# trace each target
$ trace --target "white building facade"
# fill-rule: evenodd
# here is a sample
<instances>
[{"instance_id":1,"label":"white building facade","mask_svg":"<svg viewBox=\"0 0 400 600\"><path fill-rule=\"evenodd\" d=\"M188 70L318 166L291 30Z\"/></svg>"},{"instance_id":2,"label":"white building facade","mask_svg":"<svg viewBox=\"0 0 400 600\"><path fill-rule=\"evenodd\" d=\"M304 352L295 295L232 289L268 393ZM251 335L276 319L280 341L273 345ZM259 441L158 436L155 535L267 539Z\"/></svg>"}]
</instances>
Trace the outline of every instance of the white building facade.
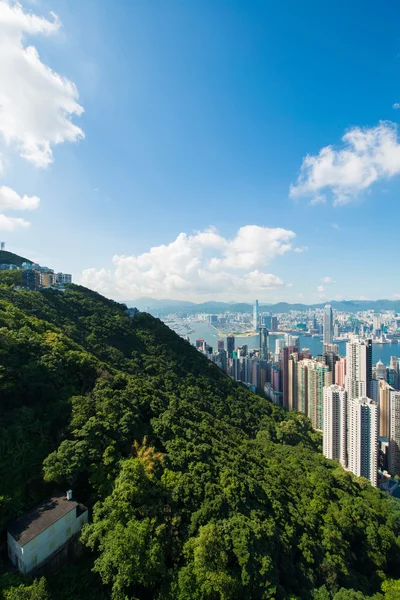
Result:
<instances>
[{"instance_id":1,"label":"white building facade","mask_svg":"<svg viewBox=\"0 0 400 600\"><path fill-rule=\"evenodd\" d=\"M389 426L389 455L388 460L389 464L388 466L391 476L400 475L400 391L390 391L390 403Z\"/></svg>"},{"instance_id":2,"label":"white building facade","mask_svg":"<svg viewBox=\"0 0 400 600\"><path fill-rule=\"evenodd\" d=\"M377 403L367 397L362 397L348 400L348 446L347 450L348 458L348 467L351 472L358 476L363 476L370 480L372 485L377 487L378 479L378 464L379 450L378 443L379 421L379 411Z\"/></svg>"},{"instance_id":3,"label":"white building facade","mask_svg":"<svg viewBox=\"0 0 400 600\"><path fill-rule=\"evenodd\" d=\"M88 512L87 508L73 500L61 495L52 498L36 507L31 511L12 523L7 532L8 548L8 554L11 561L23 574L28 574L45 563L75 536L88 521Z\"/></svg>"},{"instance_id":4,"label":"white building facade","mask_svg":"<svg viewBox=\"0 0 400 600\"><path fill-rule=\"evenodd\" d=\"M372 344L371 340L366 340L355 339L346 343L346 371L345 386L349 402L352 399L368 396L366 397L371 397L372 363Z\"/></svg>"},{"instance_id":5,"label":"white building facade","mask_svg":"<svg viewBox=\"0 0 400 600\"><path fill-rule=\"evenodd\" d=\"M337 385L324 387L323 410L323 452L326 458L337 460L345 467L347 463L347 438L346 434L347 426L347 395L345 389Z\"/></svg>"}]
</instances>

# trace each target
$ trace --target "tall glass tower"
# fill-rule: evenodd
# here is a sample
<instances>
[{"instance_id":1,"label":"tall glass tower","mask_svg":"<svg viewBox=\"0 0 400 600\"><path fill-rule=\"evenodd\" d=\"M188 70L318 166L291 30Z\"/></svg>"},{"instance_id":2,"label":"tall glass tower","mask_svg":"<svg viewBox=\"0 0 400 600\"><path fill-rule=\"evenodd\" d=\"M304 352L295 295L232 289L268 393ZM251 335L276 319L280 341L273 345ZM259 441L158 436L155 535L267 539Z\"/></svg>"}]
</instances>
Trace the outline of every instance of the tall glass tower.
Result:
<instances>
[{"instance_id":1,"label":"tall glass tower","mask_svg":"<svg viewBox=\"0 0 400 600\"><path fill-rule=\"evenodd\" d=\"M333 313L332 309L330 305L326 305L324 309L323 320L323 344L333 344Z\"/></svg>"},{"instance_id":2,"label":"tall glass tower","mask_svg":"<svg viewBox=\"0 0 400 600\"><path fill-rule=\"evenodd\" d=\"M255 331L257 332L259 328L260 324L259 313L259 305L258 300L255 300L255 303L253 307L253 326Z\"/></svg>"}]
</instances>

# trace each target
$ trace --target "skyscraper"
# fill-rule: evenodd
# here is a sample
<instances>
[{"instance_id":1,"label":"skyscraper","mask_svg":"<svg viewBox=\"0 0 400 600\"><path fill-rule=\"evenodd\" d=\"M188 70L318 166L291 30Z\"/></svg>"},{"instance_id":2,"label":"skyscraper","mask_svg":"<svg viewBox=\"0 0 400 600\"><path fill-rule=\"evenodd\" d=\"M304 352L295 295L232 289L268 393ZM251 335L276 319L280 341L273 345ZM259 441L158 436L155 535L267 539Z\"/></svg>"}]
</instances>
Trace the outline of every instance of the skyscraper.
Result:
<instances>
[{"instance_id":1,"label":"skyscraper","mask_svg":"<svg viewBox=\"0 0 400 600\"><path fill-rule=\"evenodd\" d=\"M376 379L379 380L386 380L387 376L386 368L382 361L379 359L377 363L376 362L375 371Z\"/></svg>"},{"instance_id":2,"label":"skyscraper","mask_svg":"<svg viewBox=\"0 0 400 600\"><path fill-rule=\"evenodd\" d=\"M278 331L278 318L275 316L271 316L271 331L275 332Z\"/></svg>"},{"instance_id":3,"label":"skyscraper","mask_svg":"<svg viewBox=\"0 0 400 600\"><path fill-rule=\"evenodd\" d=\"M255 303L253 307L253 327L255 331L258 331L260 322L259 315L259 305L258 300L255 300Z\"/></svg>"},{"instance_id":4,"label":"skyscraper","mask_svg":"<svg viewBox=\"0 0 400 600\"><path fill-rule=\"evenodd\" d=\"M343 387L345 386L346 368L346 358L344 357L340 357L338 361L335 364L335 383L340 386Z\"/></svg>"},{"instance_id":5,"label":"skyscraper","mask_svg":"<svg viewBox=\"0 0 400 600\"><path fill-rule=\"evenodd\" d=\"M362 476L368 478L371 482L373 486L377 487L377 475L379 450L378 445L379 411L376 402L364 396L364 397L349 399L348 404L348 467L351 472L358 476Z\"/></svg>"},{"instance_id":6,"label":"skyscraper","mask_svg":"<svg viewBox=\"0 0 400 600\"><path fill-rule=\"evenodd\" d=\"M377 382L378 386L379 410L379 437L389 437L390 423L389 414L390 416L390 408L391 394L393 389L385 380L381 380Z\"/></svg>"},{"instance_id":7,"label":"skyscraper","mask_svg":"<svg viewBox=\"0 0 400 600\"><path fill-rule=\"evenodd\" d=\"M224 349L224 341L223 339L219 339L218 342L218 352L223 351Z\"/></svg>"},{"instance_id":8,"label":"skyscraper","mask_svg":"<svg viewBox=\"0 0 400 600\"><path fill-rule=\"evenodd\" d=\"M235 348L235 339L233 334L231 332L227 337L227 353L229 358L232 358L233 352Z\"/></svg>"},{"instance_id":9,"label":"skyscraper","mask_svg":"<svg viewBox=\"0 0 400 600\"><path fill-rule=\"evenodd\" d=\"M324 387L332 384L332 375L329 370L329 367L323 363L312 359L303 359L297 363L297 377L296 381L297 387L297 409L307 415L311 420L314 428L321 430L323 429L323 391Z\"/></svg>"},{"instance_id":10,"label":"skyscraper","mask_svg":"<svg viewBox=\"0 0 400 600\"><path fill-rule=\"evenodd\" d=\"M347 397L345 389L337 385L332 385L324 388L323 413L323 452L326 458L337 460L345 467L347 462L347 438L346 434L347 412Z\"/></svg>"},{"instance_id":11,"label":"skyscraper","mask_svg":"<svg viewBox=\"0 0 400 600\"><path fill-rule=\"evenodd\" d=\"M324 309L323 320L323 344L333 344L333 313L332 309L330 305L326 305Z\"/></svg>"},{"instance_id":12,"label":"skyscraper","mask_svg":"<svg viewBox=\"0 0 400 600\"><path fill-rule=\"evenodd\" d=\"M307 360L302 360L297 363L297 410L307 415L308 415L308 375Z\"/></svg>"},{"instance_id":13,"label":"skyscraper","mask_svg":"<svg viewBox=\"0 0 400 600\"><path fill-rule=\"evenodd\" d=\"M327 365L318 361L312 360L308 368L308 415L312 422L313 427L319 430L323 430L323 393L324 387L332 384L332 375Z\"/></svg>"},{"instance_id":14,"label":"skyscraper","mask_svg":"<svg viewBox=\"0 0 400 600\"><path fill-rule=\"evenodd\" d=\"M366 340L355 339L346 343L346 373L345 386L349 402L353 399L367 396L371 398L372 362L372 344L371 340Z\"/></svg>"},{"instance_id":15,"label":"skyscraper","mask_svg":"<svg viewBox=\"0 0 400 600\"><path fill-rule=\"evenodd\" d=\"M268 351L269 353L268 344L268 329L264 327L260 327L260 358L264 360L268 358Z\"/></svg>"},{"instance_id":16,"label":"skyscraper","mask_svg":"<svg viewBox=\"0 0 400 600\"><path fill-rule=\"evenodd\" d=\"M396 475L400 475L400 391L390 391L390 428L389 435L389 471L392 476Z\"/></svg>"},{"instance_id":17,"label":"skyscraper","mask_svg":"<svg viewBox=\"0 0 400 600\"><path fill-rule=\"evenodd\" d=\"M289 358L288 369L288 409L290 410L297 409L298 393L297 385L298 373L298 353L296 352L291 354Z\"/></svg>"}]
</instances>

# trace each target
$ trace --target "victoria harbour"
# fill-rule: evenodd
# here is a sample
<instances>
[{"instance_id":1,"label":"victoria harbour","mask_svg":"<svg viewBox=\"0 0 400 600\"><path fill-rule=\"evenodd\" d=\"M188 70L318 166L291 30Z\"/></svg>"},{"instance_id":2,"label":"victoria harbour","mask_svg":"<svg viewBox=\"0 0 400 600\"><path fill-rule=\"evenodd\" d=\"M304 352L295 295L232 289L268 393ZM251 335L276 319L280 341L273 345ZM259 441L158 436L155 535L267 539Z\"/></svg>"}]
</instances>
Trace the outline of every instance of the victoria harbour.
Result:
<instances>
[{"instance_id":1,"label":"victoria harbour","mask_svg":"<svg viewBox=\"0 0 400 600\"><path fill-rule=\"evenodd\" d=\"M218 330L207 322L197 322L191 321L190 326L192 333L189 334L190 341L193 345L196 339L201 338L212 347L216 347L218 339L226 339L226 335L219 335ZM400 344L396 343L376 343L372 345L372 359L375 364L380 360L385 364L389 364L391 356L400 357ZM305 336L298 333L300 350L308 349L313 356L317 356L322 353L323 349L322 338ZM235 346L247 345L249 349L254 349L259 347L259 336L255 335L251 336L235 336ZM284 338L284 334L275 334L273 333L269 335L269 351L275 352L275 340ZM339 348L339 352L342 356L346 354L346 341L341 342L336 342Z\"/></svg>"}]
</instances>

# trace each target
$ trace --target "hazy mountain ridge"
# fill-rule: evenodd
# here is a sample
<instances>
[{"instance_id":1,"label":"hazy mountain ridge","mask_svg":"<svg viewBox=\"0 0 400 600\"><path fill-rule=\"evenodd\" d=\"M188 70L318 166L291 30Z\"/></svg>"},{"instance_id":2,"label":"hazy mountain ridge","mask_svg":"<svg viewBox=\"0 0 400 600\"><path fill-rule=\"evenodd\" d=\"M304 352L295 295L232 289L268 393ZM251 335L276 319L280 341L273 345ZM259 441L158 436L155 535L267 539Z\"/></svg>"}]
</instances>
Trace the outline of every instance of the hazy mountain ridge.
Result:
<instances>
[{"instance_id":1,"label":"hazy mountain ridge","mask_svg":"<svg viewBox=\"0 0 400 600\"><path fill-rule=\"evenodd\" d=\"M135 306L140 310L161 314L184 312L191 314L204 312L209 313L219 313L228 311L233 312L252 312L254 304L244 303L210 301L202 303L197 303L186 301L178 301L166 299L160 299L142 298L136 300L126 301L127 306ZM333 300L315 304L309 304L280 302L275 304L270 304L260 303L260 310L275 313L285 313L292 310L301 311L314 310L318 308L322 308L329 303L335 310L349 312L354 312L369 310L381 311L384 310L393 310L400 313L400 300L396 300L381 299L376 301L370 300L348 300L339 301Z\"/></svg>"}]
</instances>

